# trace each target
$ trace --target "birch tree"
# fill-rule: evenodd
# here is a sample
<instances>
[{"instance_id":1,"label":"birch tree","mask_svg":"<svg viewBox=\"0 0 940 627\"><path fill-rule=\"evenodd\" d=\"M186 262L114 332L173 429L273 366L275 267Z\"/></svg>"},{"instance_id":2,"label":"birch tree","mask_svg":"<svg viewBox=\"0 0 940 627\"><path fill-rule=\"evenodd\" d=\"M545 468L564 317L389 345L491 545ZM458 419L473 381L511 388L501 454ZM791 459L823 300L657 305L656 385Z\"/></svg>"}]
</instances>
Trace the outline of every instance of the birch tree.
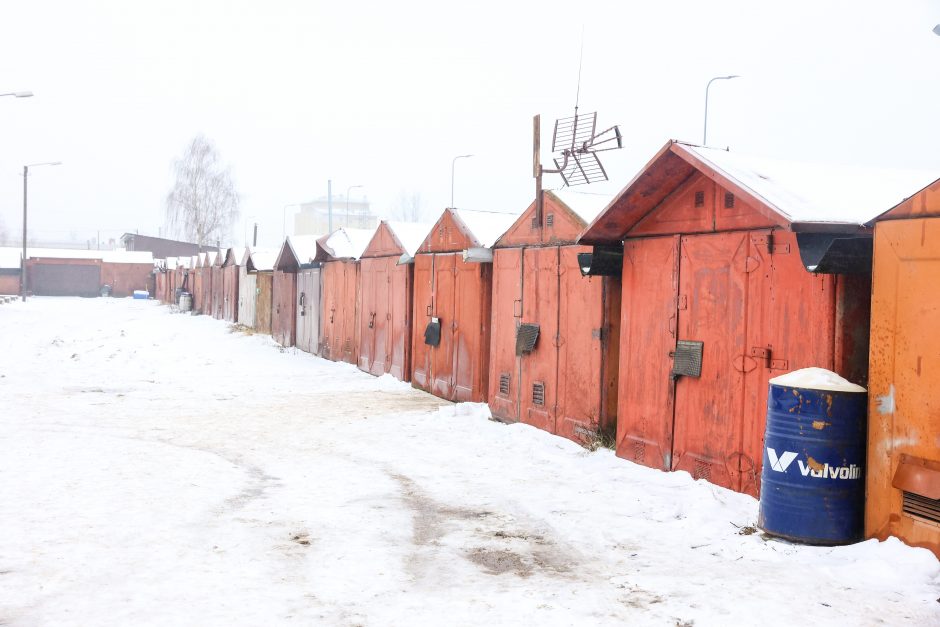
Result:
<instances>
[{"instance_id":1,"label":"birch tree","mask_svg":"<svg viewBox=\"0 0 940 627\"><path fill-rule=\"evenodd\" d=\"M396 220L400 220L406 222L420 222L423 217L423 205L420 192L414 191L409 192L402 190L399 195L396 205L392 208L390 217Z\"/></svg>"},{"instance_id":2,"label":"birch tree","mask_svg":"<svg viewBox=\"0 0 940 627\"><path fill-rule=\"evenodd\" d=\"M209 139L200 134L193 138L181 158L175 160L173 166L175 181L166 199L166 218L169 231L183 234L188 240L199 245L212 245L215 241L225 239L232 225L238 218L239 197L232 179L230 168L222 163L217 149Z\"/></svg>"}]
</instances>

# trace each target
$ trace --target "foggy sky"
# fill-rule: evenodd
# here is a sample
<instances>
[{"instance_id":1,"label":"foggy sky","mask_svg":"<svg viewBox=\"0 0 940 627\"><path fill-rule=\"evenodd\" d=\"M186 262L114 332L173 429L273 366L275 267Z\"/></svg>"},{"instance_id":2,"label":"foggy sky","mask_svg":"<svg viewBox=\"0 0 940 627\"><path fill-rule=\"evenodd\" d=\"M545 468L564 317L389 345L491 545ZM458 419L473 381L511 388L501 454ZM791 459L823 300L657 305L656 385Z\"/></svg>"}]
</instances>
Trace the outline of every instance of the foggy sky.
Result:
<instances>
[{"instance_id":1,"label":"foggy sky","mask_svg":"<svg viewBox=\"0 0 940 627\"><path fill-rule=\"evenodd\" d=\"M701 143L705 84L713 75L740 74L743 78L713 83L709 111L709 145L784 159L940 170L940 38L930 31L940 20L940 1L901 2L489 2L231 2L227 1L83 2L32 0L0 3L0 91L32 90L33 99L0 98L0 222L16 244L21 226L23 164L60 160L64 165L34 169L29 180L30 230L41 237L115 237L128 230L154 235L162 225L172 163L195 133L208 135L231 166L242 197L243 221L258 221L261 244L276 245L280 241L283 206L325 195L329 178L338 197L354 184L353 199L364 193L380 215L396 204L401 193L420 192L429 219L450 203L451 159L470 152L476 156L456 162L455 204L462 208L520 212L533 198L531 116L542 113L543 161L548 162L552 120L571 115L575 101L582 27L584 42L580 95L581 112L598 110L601 127L619 123L626 149L604 155L612 192L624 186L669 138ZM243 222L233 227L231 244L243 244Z\"/></svg>"}]
</instances>

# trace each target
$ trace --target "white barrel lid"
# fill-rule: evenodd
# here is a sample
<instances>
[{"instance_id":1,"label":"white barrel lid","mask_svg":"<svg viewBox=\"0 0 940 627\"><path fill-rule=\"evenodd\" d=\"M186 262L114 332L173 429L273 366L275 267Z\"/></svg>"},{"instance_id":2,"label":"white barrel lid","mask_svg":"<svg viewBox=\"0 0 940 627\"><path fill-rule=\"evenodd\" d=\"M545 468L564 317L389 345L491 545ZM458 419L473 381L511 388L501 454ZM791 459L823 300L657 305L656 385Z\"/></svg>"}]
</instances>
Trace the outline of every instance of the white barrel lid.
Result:
<instances>
[{"instance_id":1,"label":"white barrel lid","mask_svg":"<svg viewBox=\"0 0 940 627\"><path fill-rule=\"evenodd\" d=\"M848 392L867 392L866 388L850 382L832 371L821 368L811 367L793 371L789 373L770 379L769 383L776 385L797 388L817 390Z\"/></svg>"}]
</instances>

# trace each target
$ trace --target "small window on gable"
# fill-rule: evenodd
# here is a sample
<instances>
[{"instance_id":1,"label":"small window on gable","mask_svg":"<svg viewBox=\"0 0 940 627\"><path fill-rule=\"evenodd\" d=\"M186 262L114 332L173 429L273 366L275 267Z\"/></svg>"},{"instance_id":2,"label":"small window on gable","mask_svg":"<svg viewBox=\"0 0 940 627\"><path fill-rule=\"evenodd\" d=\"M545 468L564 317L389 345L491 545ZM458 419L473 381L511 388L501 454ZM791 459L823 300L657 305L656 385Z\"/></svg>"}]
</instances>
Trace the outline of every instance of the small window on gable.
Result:
<instances>
[{"instance_id":1,"label":"small window on gable","mask_svg":"<svg viewBox=\"0 0 940 627\"><path fill-rule=\"evenodd\" d=\"M696 208L704 206L705 202L705 196L704 191L696 191L694 197L694 205Z\"/></svg>"},{"instance_id":2,"label":"small window on gable","mask_svg":"<svg viewBox=\"0 0 940 627\"><path fill-rule=\"evenodd\" d=\"M734 208L735 204L735 199L734 194L730 192L725 192L724 208Z\"/></svg>"}]
</instances>

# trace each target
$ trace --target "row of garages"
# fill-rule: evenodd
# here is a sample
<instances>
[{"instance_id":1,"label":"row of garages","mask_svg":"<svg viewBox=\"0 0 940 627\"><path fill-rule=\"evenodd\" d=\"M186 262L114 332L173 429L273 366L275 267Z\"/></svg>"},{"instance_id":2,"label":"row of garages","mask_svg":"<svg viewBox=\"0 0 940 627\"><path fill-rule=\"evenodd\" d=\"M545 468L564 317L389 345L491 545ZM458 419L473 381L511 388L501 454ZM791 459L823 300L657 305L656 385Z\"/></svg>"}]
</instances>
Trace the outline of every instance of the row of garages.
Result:
<instances>
[{"instance_id":1,"label":"row of garages","mask_svg":"<svg viewBox=\"0 0 940 627\"><path fill-rule=\"evenodd\" d=\"M116 250L110 251L35 248L28 247L26 261L25 290L28 295L94 297L106 293L118 297L132 296L135 291L153 292L153 255L149 252ZM22 279L22 248L0 248L0 294L21 294L23 290Z\"/></svg>"},{"instance_id":2,"label":"row of garages","mask_svg":"<svg viewBox=\"0 0 940 627\"><path fill-rule=\"evenodd\" d=\"M231 249L223 255L202 254L156 281L164 300L173 300L172 287L191 288L195 310L271 333L278 342L379 375L387 373L447 400L487 402L497 419L524 422L583 443L614 432L617 455L654 468L689 471L691 476L757 496L766 453L763 442L769 379L805 367L826 368L870 389L866 533L880 538L891 534L940 554L940 346L940 298L932 286L940 277L940 183L917 173L866 173L760 161L723 151L669 142L612 201L587 194L549 192L520 215L446 209L433 226L382 223L374 233L342 229L321 239L290 237L276 254Z\"/></svg>"}]
</instances>

